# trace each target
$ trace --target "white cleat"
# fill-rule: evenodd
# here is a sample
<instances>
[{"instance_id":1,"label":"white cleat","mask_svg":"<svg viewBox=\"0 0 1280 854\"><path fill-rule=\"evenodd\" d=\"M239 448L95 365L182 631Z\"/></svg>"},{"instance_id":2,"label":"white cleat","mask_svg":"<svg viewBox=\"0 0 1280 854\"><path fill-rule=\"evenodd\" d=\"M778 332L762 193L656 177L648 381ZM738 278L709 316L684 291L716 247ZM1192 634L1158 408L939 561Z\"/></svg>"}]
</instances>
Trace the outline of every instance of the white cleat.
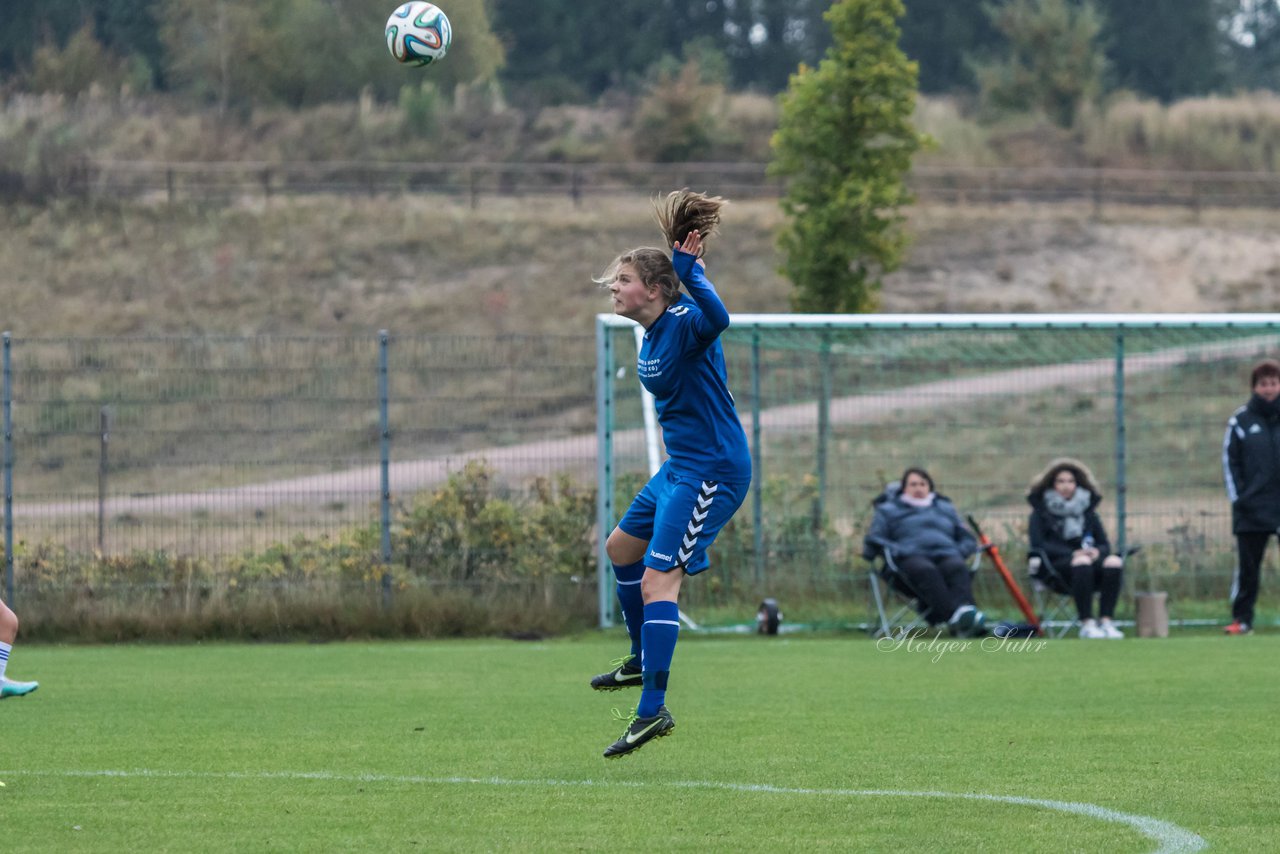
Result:
<instances>
[{"instance_id":1,"label":"white cleat","mask_svg":"<svg viewBox=\"0 0 1280 854\"><path fill-rule=\"evenodd\" d=\"M34 681L28 682L20 682L6 678L0 678L0 699L24 696L33 692L39 687L39 683Z\"/></svg>"}]
</instances>

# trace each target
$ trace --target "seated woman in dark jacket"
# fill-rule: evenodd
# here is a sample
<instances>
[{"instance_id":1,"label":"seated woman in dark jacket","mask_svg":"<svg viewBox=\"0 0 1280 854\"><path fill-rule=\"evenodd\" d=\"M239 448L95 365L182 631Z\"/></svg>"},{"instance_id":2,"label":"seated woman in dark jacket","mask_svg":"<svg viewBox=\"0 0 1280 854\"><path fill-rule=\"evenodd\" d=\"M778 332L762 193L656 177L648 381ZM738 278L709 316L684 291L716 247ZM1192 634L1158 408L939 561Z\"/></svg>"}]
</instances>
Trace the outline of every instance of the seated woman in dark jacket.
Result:
<instances>
[{"instance_id":1,"label":"seated woman in dark jacket","mask_svg":"<svg viewBox=\"0 0 1280 854\"><path fill-rule=\"evenodd\" d=\"M1029 542L1032 559L1042 555L1051 565L1035 574L1040 580L1059 592L1072 594L1081 624L1079 637L1089 639L1119 639L1125 636L1112 622L1122 583L1123 562L1120 556L1112 555L1106 531L1096 509L1102 498L1093 475L1082 462L1070 458L1054 459L1032 482L1027 497L1032 509L1029 526ZM1098 621L1093 618L1092 601L1095 592L1099 594Z\"/></svg>"},{"instance_id":2,"label":"seated woman in dark jacket","mask_svg":"<svg viewBox=\"0 0 1280 854\"><path fill-rule=\"evenodd\" d=\"M883 553L890 558L909 588L905 592L918 598L922 616L932 625L946 623L953 634L965 636L979 635L984 631L985 617L975 606L971 587L972 577L967 559L976 552L977 544L950 500L936 493L933 480L925 470L913 467L906 470L898 483L890 484L874 502L875 512L871 528L864 540L863 555L869 560Z\"/></svg>"}]
</instances>

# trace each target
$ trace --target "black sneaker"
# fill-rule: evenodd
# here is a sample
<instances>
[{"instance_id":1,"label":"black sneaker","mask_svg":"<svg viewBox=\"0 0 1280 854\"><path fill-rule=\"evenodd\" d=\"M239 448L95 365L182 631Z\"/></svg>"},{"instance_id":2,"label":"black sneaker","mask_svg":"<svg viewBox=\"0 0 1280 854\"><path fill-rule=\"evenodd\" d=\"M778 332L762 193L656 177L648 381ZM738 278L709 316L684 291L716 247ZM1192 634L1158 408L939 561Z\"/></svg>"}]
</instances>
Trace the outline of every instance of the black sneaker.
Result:
<instances>
[{"instance_id":1,"label":"black sneaker","mask_svg":"<svg viewBox=\"0 0 1280 854\"><path fill-rule=\"evenodd\" d=\"M608 758L623 756L639 748L652 739L666 736L671 733L675 725L673 718L665 706L660 706L655 716L642 718L636 716L633 709L631 716L625 716L616 709L612 710L616 719L625 720L628 724L621 737L604 751L603 757Z\"/></svg>"},{"instance_id":2,"label":"black sneaker","mask_svg":"<svg viewBox=\"0 0 1280 854\"><path fill-rule=\"evenodd\" d=\"M628 655L610 662L613 670L593 677L590 684L593 689L601 691L611 691L633 686L638 687L642 685L642 671L641 667L632 663L636 656Z\"/></svg>"}]
</instances>

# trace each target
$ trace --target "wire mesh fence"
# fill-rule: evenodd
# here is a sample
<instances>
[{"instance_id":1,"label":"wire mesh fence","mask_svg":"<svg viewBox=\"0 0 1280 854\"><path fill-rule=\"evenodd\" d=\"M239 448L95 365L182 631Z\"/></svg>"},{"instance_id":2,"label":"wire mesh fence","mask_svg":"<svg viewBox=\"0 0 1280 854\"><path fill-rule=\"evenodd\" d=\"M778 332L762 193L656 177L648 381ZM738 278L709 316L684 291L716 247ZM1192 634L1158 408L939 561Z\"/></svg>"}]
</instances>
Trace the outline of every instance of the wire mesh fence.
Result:
<instances>
[{"instance_id":1,"label":"wire mesh fence","mask_svg":"<svg viewBox=\"0 0 1280 854\"><path fill-rule=\"evenodd\" d=\"M6 598L20 602L150 596L156 608L197 607L199 601L271 590L374 590L386 597L406 588L451 586L467 592L539 582L548 590L561 579L492 557L496 543L542 532L515 512L560 509L591 479L590 426L593 420L589 337L507 336L500 338L382 336L289 338L5 339L5 466ZM562 551L590 556L590 547L567 538ZM556 543L548 543L544 565L560 567ZM579 515L590 526L589 501Z\"/></svg>"},{"instance_id":2,"label":"wire mesh fence","mask_svg":"<svg viewBox=\"0 0 1280 854\"><path fill-rule=\"evenodd\" d=\"M599 531L611 527L652 466L632 330L603 317L596 336L408 336L84 339L5 338L5 595L21 606L68 610L107 600L178 613L249 608L282 591L319 597L360 595L380 606L406 595L509 601L609 620L612 587L599 584ZM925 465L962 512L975 514L1015 568L1025 552L1028 483L1055 455L1077 456L1092 468L1104 488L1103 516L1115 545L1142 546L1128 568L1128 590L1167 590L1175 618L1224 617L1235 553L1220 471L1225 419L1247 399L1249 367L1280 348L1280 315L1195 318L787 318L737 317L723 338L730 379L755 457L754 491L713 549L713 572L686 586L681 604L707 622L749 620L761 596L778 597L790 617L859 622L867 613L866 567L858 554L875 495L908 465ZM978 592L998 611L1007 599L990 572L980 574ZM1264 570L1262 616L1274 615L1275 552Z\"/></svg>"},{"instance_id":3,"label":"wire mesh fence","mask_svg":"<svg viewBox=\"0 0 1280 854\"><path fill-rule=\"evenodd\" d=\"M1127 573L1128 591L1158 590L1169 593L1175 618L1224 617L1235 560L1229 506L1223 490L1222 445L1226 419L1250 397L1248 375L1254 362L1277 353L1280 316L1108 317L783 318L738 316L723 338L731 384L756 457L752 494L716 545L721 570L707 584L690 584L681 597L693 614L729 608L749 616L752 596L831 605L830 613L856 617L867 593L860 541L872 519L871 501L908 466L921 465L934 474L939 490L979 520L1025 585L1029 483L1056 456L1078 457L1098 476L1105 496L1100 509L1116 550L1138 546ZM643 432L643 403L631 366L636 354L629 329L616 328L602 351L613 385L601 435L612 437L613 494L602 496L602 516L616 516L650 468L643 444L627 439ZM979 573L979 593L996 613L1014 611L995 572ZM1274 586L1274 553L1264 572L1264 590ZM601 621L611 621L612 602L601 599Z\"/></svg>"}]
</instances>

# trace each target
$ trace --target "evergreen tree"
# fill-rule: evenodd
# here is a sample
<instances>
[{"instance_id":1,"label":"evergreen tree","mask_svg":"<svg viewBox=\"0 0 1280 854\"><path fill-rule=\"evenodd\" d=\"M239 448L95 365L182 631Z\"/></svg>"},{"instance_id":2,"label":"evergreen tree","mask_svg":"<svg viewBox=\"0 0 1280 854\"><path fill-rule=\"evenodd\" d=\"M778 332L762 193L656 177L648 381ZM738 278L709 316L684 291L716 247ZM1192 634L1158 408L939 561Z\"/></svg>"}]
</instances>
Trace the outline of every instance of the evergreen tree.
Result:
<instances>
[{"instance_id":1,"label":"evergreen tree","mask_svg":"<svg viewBox=\"0 0 1280 854\"><path fill-rule=\"evenodd\" d=\"M731 61L734 82L740 88L750 88L767 92L779 92L785 88L789 77L802 62L812 64L816 63L830 44L830 34L822 16L830 4L825 0L736 0L732 5L726 18L724 31L721 37Z\"/></svg>"},{"instance_id":2,"label":"evergreen tree","mask_svg":"<svg viewBox=\"0 0 1280 854\"><path fill-rule=\"evenodd\" d=\"M1280 92L1280 0L1231 0L1224 12L1228 37L1228 57L1231 84L1243 89L1266 89Z\"/></svg>"},{"instance_id":3,"label":"evergreen tree","mask_svg":"<svg viewBox=\"0 0 1280 854\"><path fill-rule=\"evenodd\" d=\"M33 91L76 96L90 90L93 86L116 87L125 79L124 63L108 51L96 37L91 23L87 23L71 36L64 48L59 48L51 42L39 45L32 57L28 84Z\"/></svg>"},{"instance_id":4,"label":"evergreen tree","mask_svg":"<svg viewBox=\"0 0 1280 854\"><path fill-rule=\"evenodd\" d=\"M495 30L509 51L504 80L542 100L589 100L611 88L652 78L654 67L670 69L692 59L706 64L709 51L728 59L734 86L772 92L784 89L788 77L801 61L817 61L830 40L822 16L828 0L612 0L606 14L584 15L578 0L492 0Z\"/></svg>"},{"instance_id":5,"label":"evergreen tree","mask_svg":"<svg viewBox=\"0 0 1280 854\"><path fill-rule=\"evenodd\" d=\"M137 66L134 82L150 86L159 82L157 73L162 64L162 54L155 17L151 14L156 0L113 0L109 3L90 0L0 0L0 78L33 70L37 52L41 53L47 70L48 57L59 56L73 39L83 45L86 33L92 34L94 47L106 50L105 59L110 67L104 75L103 83L118 83L121 65L114 60L120 59ZM74 62L77 57L65 56L65 61Z\"/></svg>"},{"instance_id":6,"label":"evergreen tree","mask_svg":"<svg viewBox=\"0 0 1280 854\"><path fill-rule=\"evenodd\" d=\"M1060 127L1071 127L1081 104L1101 96L1106 61L1098 41L1104 25L1102 15L1091 0L1007 0L986 7L993 24L1007 38L1006 58L974 64L983 99L991 107L1015 112L1040 111Z\"/></svg>"},{"instance_id":7,"label":"evergreen tree","mask_svg":"<svg viewBox=\"0 0 1280 854\"><path fill-rule=\"evenodd\" d=\"M275 44L269 34L276 17L283 11L284 0L165 0L160 11L160 35L166 49L167 67L171 80L199 99L217 106L219 114L224 114L232 107L248 107L264 96Z\"/></svg>"},{"instance_id":8,"label":"evergreen tree","mask_svg":"<svg viewBox=\"0 0 1280 854\"><path fill-rule=\"evenodd\" d=\"M154 12L156 0L111 0L111 2L94 4L94 16L95 32L106 48L135 66L138 81L160 86L163 82L164 51L159 36L158 24Z\"/></svg>"},{"instance_id":9,"label":"evergreen tree","mask_svg":"<svg viewBox=\"0 0 1280 854\"><path fill-rule=\"evenodd\" d=\"M668 7L671 0L658 4L650 0L613 0L607 8L584 13L583 3L569 0L492 0L496 34L505 46L508 59L503 79L516 90L522 90L543 101L582 101L592 99L617 84L638 82L652 65L667 58L679 58L683 46L682 37L674 31Z\"/></svg>"},{"instance_id":10,"label":"evergreen tree","mask_svg":"<svg viewBox=\"0 0 1280 854\"><path fill-rule=\"evenodd\" d=\"M43 45L63 46L71 36L82 28L90 16L84 0L0 0L0 75L9 75L29 67L36 48Z\"/></svg>"},{"instance_id":11,"label":"evergreen tree","mask_svg":"<svg viewBox=\"0 0 1280 854\"><path fill-rule=\"evenodd\" d=\"M1106 21L1103 39L1111 71L1110 80L1113 85L1169 102L1181 97L1205 94L1222 85L1221 52L1223 36L1219 27L1215 0L1098 0Z\"/></svg>"},{"instance_id":12,"label":"evergreen tree","mask_svg":"<svg viewBox=\"0 0 1280 854\"><path fill-rule=\"evenodd\" d=\"M874 308L882 274L897 267L907 244L899 209L911 200L903 178L923 140L911 124L916 95L917 67L897 47L900 33L896 20L903 14L902 0L839 0L826 14L834 42L816 69L803 67L792 77L788 91L782 96L779 126L773 138L774 157L770 174L787 179L787 190L781 204L788 220L778 240L785 259L782 271L792 282L794 309L809 312L861 312Z\"/></svg>"},{"instance_id":13,"label":"evergreen tree","mask_svg":"<svg viewBox=\"0 0 1280 854\"><path fill-rule=\"evenodd\" d=\"M278 104L297 107L353 98L367 87L386 100L394 99L402 87L429 81L447 92L457 85L494 79L502 61L502 50L490 28L484 0L452 0L448 5L454 40L445 60L426 69L399 65L388 53L383 35L387 16L396 6L375 7L362 0L163 0L158 5L161 38L166 50L166 73L173 87L218 107L219 111L250 109L257 104ZM322 44L303 36L316 30L316 21L323 21L328 35Z\"/></svg>"},{"instance_id":14,"label":"evergreen tree","mask_svg":"<svg viewBox=\"0 0 1280 854\"><path fill-rule=\"evenodd\" d=\"M988 54L1003 40L984 11L985 0L905 0L906 15L901 24L902 36L900 44L905 53L919 65L920 91L928 93L954 92L959 90L974 91L978 85L966 57Z\"/></svg>"}]
</instances>

